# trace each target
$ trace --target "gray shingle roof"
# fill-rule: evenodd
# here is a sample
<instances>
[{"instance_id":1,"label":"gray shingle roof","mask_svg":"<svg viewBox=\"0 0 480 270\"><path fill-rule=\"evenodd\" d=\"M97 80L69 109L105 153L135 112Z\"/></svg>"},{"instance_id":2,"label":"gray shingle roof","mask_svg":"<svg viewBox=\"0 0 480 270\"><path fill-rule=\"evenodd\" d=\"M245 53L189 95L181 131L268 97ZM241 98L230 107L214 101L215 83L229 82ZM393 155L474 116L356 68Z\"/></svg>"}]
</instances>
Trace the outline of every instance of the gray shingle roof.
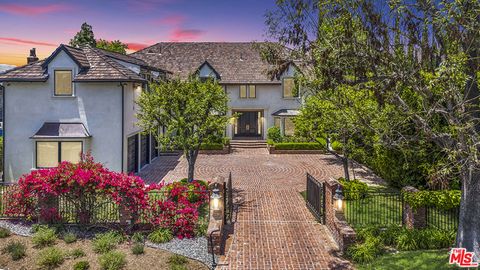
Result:
<instances>
[{"instance_id":1,"label":"gray shingle roof","mask_svg":"<svg viewBox=\"0 0 480 270\"><path fill-rule=\"evenodd\" d=\"M145 61L145 62L152 66L173 72L174 76L185 78L198 71L199 67L207 61L220 76L222 83L281 83L277 80L271 80L271 77L267 75L267 71L272 67L261 59L259 52L251 42L194 42L190 43L176 42L161 42L130 55Z\"/></svg>"},{"instance_id":2,"label":"gray shingle roof","mask_svg":"<svg viewBox=\"0 0 480 270\"><path fill-rule=\"evenodd\" d=\"M0 82L5 81L46 81L48 78L47 68L50 61L61 51L65 51L75 62L80 68L79 74L75 76L74 81L117 81L122 82L133 81L144 82L145 80L134 72L115 61L113 58L132 63L135 62L134 57L130 56L124 56L123 60L117 55L113 53L108 53L104 50L90 47L76 48L61 44L47 59L13 69L4 73L0 73ZM157 68L150 67L143 61L137 58L137 63L142 63L142 67L152 70L159 71Z\"/></svg>"}]
</instances>

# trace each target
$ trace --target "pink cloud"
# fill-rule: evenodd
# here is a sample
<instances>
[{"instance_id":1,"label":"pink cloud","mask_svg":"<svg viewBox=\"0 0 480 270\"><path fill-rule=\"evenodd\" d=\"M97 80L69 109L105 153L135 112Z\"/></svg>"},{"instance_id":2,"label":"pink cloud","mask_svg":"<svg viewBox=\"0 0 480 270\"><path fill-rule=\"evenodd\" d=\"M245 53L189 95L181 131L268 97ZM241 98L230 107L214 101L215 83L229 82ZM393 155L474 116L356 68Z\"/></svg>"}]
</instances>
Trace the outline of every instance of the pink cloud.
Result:
<instances>
[{"instance_id":1,"label":"pink cloud","mask_svg":"<svg viewBox=\"0 0 480 270\"><path fill-rule=\"evenodd\" d=\"M169 37L170 41L190 41L198 39L199 37L205 33L205 31L197 29L184 29L176 28L178 29L173 30Z\"/></svg>"},{"instance_id":2,"label":"pink cloud","mask_svg":"<svg viewBox=\"0 0 480 270\"><path fill-rule=\"evenodd\" d=\"M21 39L15 38L4 37L0 37L0 42L11 42L25 44L33 45L50 46L56 47L58 44L49 43L45 42L28 40Z\"/></svg>"},{"instance_id":3,"label":"pink cloud","mask_svg":"<svg viewBox=\"0 0 480 270\"><path fill-rule=\"evenodd\" d=\"M186 18L184 17L186 16L181 15L177 14L179 15L170 15L163 18L159 19L153 21L154 24L167 25L178 25L184 22Z\"/></svg>"},{"instance_id":4,"label":"pink cloud","mask_svg":"<svg viewBox=\"0 0 480 270\"><path fill-rule=\"evenodd\" d=\"M128 49L130 50L137 51L145 48L151 45L140 43L125 43L128 45Z\"/></svg>"},{"instance_id":5,"label":"pink cloud","mask_svg":"<svg viewBox=\"0 0 480 270\"><path fill-rule=\"evenodd\" d=\"M72 7L62 4L53 4L41 6L35 6L16 4L0 4L0 12L11 13L11 14L31 16L62 11L68 10Z\"/></svg>"}]
</instances>

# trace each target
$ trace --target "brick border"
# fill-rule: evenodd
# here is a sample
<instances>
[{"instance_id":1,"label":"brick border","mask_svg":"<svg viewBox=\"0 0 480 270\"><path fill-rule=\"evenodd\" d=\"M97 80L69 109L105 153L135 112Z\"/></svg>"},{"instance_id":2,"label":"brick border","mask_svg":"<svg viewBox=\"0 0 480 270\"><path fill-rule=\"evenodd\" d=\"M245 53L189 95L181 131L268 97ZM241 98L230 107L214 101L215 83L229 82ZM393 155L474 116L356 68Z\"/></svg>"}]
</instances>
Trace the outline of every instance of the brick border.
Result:
<instances>
[{"instance_id":1,"label":"brick border","mask_svg":"<svg viewBox=\"0 0 480 270\"><path fill-rule=\"evenodd\" d=\"M221 155L230 154L231 152L231 147L230 145L226 145L222 150L199 150L199 154L210 155Z\"/></svg>"},{"instance_id":2,"label":"brick border","mask_svg":"<svg viewBox=\"0 0 480 270\"><path fill-rule=\"evenodd\" d=\"M267 145L267 147L270 155L271 154L325 154L326 152L327 151L321 150L277 150L274 145Z\"/></svg>"}]
</instances>

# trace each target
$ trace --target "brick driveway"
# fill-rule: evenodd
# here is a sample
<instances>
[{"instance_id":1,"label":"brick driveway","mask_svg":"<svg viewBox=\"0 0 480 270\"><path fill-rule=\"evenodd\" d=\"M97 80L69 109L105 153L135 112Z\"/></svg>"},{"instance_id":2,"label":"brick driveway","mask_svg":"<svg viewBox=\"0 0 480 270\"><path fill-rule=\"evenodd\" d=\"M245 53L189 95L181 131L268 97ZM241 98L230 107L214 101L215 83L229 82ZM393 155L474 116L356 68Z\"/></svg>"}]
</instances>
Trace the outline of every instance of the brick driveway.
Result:
<instances>
[{"instance_id":1,"label":"brick driveway","mask_svg":"<svg viewBox=\"0 0 480 270\"><path fill-rule=\"evenodd\" d=\"M336 247L325 226L319 224L305 206L305 202L299 192L305 190L305 176L307 172L319 179L325 179L329 177L338 177L342 175L342 168L334 156L326 155L269 155L266 149L246 149L227 155L199 155L196 167L196 179L208 179L218 176L226 176L232 171L233 185L236 195L235 201L238 207L234 229L225 255L220 263L222 269L345 269L351 266L335 255ZM186 160L182 157L160 157L140 174L147 182L174 181L186 176Z\"/></svg>"}]
</instances>

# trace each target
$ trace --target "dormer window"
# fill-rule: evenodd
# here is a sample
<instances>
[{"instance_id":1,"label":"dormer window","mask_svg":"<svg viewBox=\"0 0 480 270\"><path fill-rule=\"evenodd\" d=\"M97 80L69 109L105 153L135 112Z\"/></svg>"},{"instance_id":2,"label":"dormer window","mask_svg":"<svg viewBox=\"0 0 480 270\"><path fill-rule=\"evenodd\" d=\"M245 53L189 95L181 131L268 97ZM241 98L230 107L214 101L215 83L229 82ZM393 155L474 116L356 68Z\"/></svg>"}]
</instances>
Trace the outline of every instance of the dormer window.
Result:
<instances>
[{"instance_id":1,"label":"dormer window","mask_svg":"<svg viewBox=\"0 0 480 270\"><path fill-rule=\"evenodd\" d=\"M54 95L57 96L73 96L73 79L72 70L55 70L54 73Z\"/></svg>"},{"instance_id":2,"label":"dormer window","mask_svg":"<svg viewBox=\"0 0 480 270\"><path fill-rule=\"evenodd\" d=\"M297 96L295 95L294 94L294 78L289 77L283 79L283 97L286 98L292 98Z\"/></svg>"}]
</instances>

